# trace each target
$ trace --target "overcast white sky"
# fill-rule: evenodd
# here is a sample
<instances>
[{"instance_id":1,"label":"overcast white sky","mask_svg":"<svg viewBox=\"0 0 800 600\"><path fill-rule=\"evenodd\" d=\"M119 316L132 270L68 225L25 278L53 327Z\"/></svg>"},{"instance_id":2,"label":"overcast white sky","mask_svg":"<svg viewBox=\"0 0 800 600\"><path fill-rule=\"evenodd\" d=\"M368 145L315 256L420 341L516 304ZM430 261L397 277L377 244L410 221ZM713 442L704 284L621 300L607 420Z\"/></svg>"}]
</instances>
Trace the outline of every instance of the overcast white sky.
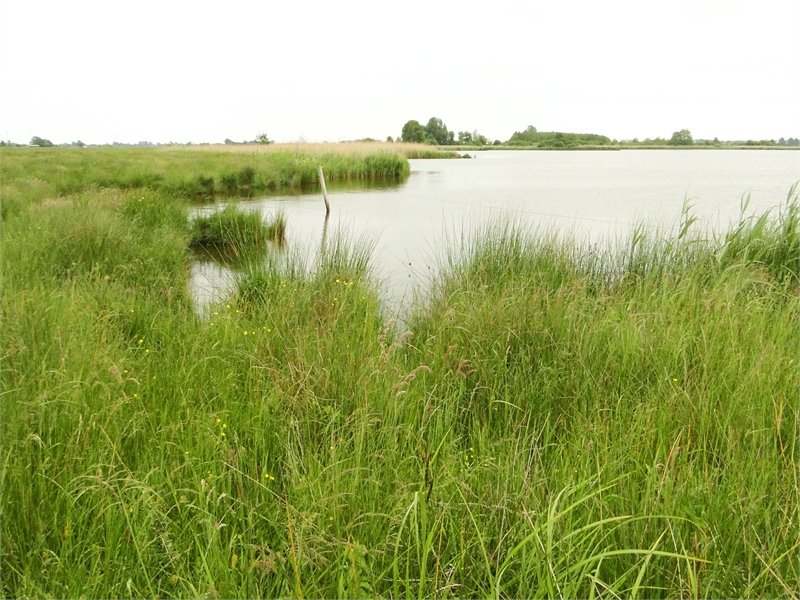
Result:
<instances>
[{"instance_id":1,"label":"overcast white sky","mask_svg":"<svg viewBox=\"0 0 800 600\"><path fill-rule=\"evenodd\" d=\"M689 128L696 138L745 139L800 137L800 2L601 2L404 1L400 2L166 1L104 2L0 0L0 138L25 143L35 134L56 142L213 142L252 139L261 131L278 141L318 141L397 136L406 120L440 117L451 130L477 130L492 139L507 140L513 132L530 124L541 130L601 133L617 139L669 136L678 129Z\"/></svg>"}]
</instances>

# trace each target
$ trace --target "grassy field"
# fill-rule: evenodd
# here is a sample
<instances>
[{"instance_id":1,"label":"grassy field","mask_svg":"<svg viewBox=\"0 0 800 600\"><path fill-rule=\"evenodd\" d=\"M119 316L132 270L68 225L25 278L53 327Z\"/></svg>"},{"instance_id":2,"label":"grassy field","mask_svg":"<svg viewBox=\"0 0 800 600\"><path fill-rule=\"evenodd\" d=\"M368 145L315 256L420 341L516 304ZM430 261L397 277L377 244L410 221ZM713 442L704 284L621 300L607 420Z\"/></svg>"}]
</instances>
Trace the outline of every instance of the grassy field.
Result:
<instances>
[{"instance_id":1,"label":"grassy field","mask_svg":"<svg viewBox=\"0 0 800 600\"><path fill-rule=\"evenodd\" d=\"M285 256L253 265L234 296L199 318L187 289L187 267L201 227L187 220L192 196L175 183L225 171L238 154L123 150L113 154L21 149L0 153L2 213L2 587L7 597L617 597L790 597L798 587L798 259L800 255L800 209L794 192L786 205L709 240L694 235L688 213L682 235L664 241L634 230L629 245L597 255L581 244L534 233L522 224L498 221L469 232L444 255L442 273L401 330L382 313L368 245L333 234L312 265ZM241 246L268 233L245 220L234 228L217 227L209 242ZM162 173L164 179L130 178L135 172Z\"/></svg>"}]
</instances>

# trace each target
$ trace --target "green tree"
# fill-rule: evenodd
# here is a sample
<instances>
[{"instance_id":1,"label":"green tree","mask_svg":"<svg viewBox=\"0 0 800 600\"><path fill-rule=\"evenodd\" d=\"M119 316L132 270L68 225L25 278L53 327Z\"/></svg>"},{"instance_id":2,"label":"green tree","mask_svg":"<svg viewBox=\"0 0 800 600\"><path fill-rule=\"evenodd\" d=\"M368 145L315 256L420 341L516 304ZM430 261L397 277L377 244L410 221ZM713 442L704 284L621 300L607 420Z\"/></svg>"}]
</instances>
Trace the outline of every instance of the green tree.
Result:
<instances>
[{"instance_id":1,"label":"green tree","mask_svg":"<svg viewBox=\"0 0 800 600\"><path fill-rule=\"evenodd\" d=\"M523 132L515 131L507 142L510 142L523 145L536 143L538 141L538 134L537 129L533 126L529 125Z\"/></svg>"},{"instance_id":2,"label":"green tree","mask_svg":"<svg viewBox=\"0 0 800 600\"><path fill-rule=\"evenodd\" d=\"M266 133L259 133L256 137L256 142L260 144L269 144L273 143L273 141L269 139Z\"/></svg>"},{"instance_id":3,"label":"green tree","mask_svg":"<svg viewBox=\"0 0 800 600\"><path fill-rule=\"evenodd\" d=\"M490 142L487 137L479 133L476 129L471 132L466 131L458 132L458 143L464 145L469 145L482 146L490 144Z\"/></svg>"},{"instance_id":4,"label":"green tree","mask_svg":"<svg viewBox=\"0 0 800 600\"><path fill-rule=\"evenodd\" d=\"M38 136L33 136L30 141L30 145L34 146L45 147L52 147L53 143L50 140L44 139Z\"/></svg>"},{"instance_id":5,"label":"green tree","mask_svg":"<svg viewBox=\"0 0 800 600\"><path fill-rule=\"evenodd\" d=\"M440 145L451 145L455 143L455 133L448 130L446 126L442 120L438 118L432 117L425 126L425 137L435 141Z\"/></svg>"},{"instance_id":6,"label":"green tree","mask_svg":"<svg viewBox=\"0 0 800 600\"><path fill-rule=\"evenodd\" d=\"M680 146L684 146L693 145L693 139L691 134L688 129L683 129L673 133L668 143L670 145Z\"/></svg>"},{"instance_id":7,"label":"green tree","mask_svg":"<svg viewBox=\"0 0 800 600\"><path fill-rule=\"evenodd\" d=\"M401 136L403 142L421 143L425 137L425 129L417 120L410 120L403 126Z\"/></svg>"}]
</instances>

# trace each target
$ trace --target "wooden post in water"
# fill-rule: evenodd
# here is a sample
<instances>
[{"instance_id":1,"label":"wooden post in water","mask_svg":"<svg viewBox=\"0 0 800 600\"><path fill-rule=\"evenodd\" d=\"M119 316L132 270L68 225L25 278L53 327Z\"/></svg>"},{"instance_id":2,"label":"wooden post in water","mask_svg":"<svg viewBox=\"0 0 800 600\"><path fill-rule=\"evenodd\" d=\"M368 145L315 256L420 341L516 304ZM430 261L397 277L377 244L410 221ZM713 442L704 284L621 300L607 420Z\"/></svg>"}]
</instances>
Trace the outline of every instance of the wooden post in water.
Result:
<instances>
[{"instance_id":1,"label":"wooden post in water","mask_svg":"<svg viewBox=\"0 0 800 600\"><path fill-rule=\"evenodd\" d=\"M324 200L326 208L326 217L330 212L330 208L327 196L327 191L322 166L318 166L318 171L319 179L322 190Z\"/></svg>"},{"instance_id":2,"label":"wooden post in water","mask_svg":"<svg viewBox=\"0 0 800 600\"><path fill-rule=\"evenodd\" d=\"M326 244L328 228L329 214L326 214L323 227L321 243L320 248L320 255L324 255L326 251Z\"/></svg>"}]
</instances>

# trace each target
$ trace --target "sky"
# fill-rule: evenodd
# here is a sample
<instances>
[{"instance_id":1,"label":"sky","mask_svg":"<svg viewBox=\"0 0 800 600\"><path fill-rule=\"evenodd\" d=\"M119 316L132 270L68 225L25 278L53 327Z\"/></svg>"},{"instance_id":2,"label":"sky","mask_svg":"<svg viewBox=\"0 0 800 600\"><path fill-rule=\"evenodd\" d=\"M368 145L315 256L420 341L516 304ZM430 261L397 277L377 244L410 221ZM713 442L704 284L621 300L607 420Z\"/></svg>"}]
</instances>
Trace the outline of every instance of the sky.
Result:
<instances>
[{"instance_id":1,"label":"sky","mask_svg":"<svg viewBox=\"0 0 800 600\"><path fill-rule=\"evenodd\" d=\"M545 1L301 1L84 1L0 0L0 138L26 144L34 134L57 143L215 142L252 140L261 132L276 141L334 141L398 136L405 122L440 117L451 131L474 131L502 141L531 124L539 130L603 134L616 139L667 137L687 127L696 139L746 140L800 137L800 1L613 2Z\"/></svg>"}]
</instances>

